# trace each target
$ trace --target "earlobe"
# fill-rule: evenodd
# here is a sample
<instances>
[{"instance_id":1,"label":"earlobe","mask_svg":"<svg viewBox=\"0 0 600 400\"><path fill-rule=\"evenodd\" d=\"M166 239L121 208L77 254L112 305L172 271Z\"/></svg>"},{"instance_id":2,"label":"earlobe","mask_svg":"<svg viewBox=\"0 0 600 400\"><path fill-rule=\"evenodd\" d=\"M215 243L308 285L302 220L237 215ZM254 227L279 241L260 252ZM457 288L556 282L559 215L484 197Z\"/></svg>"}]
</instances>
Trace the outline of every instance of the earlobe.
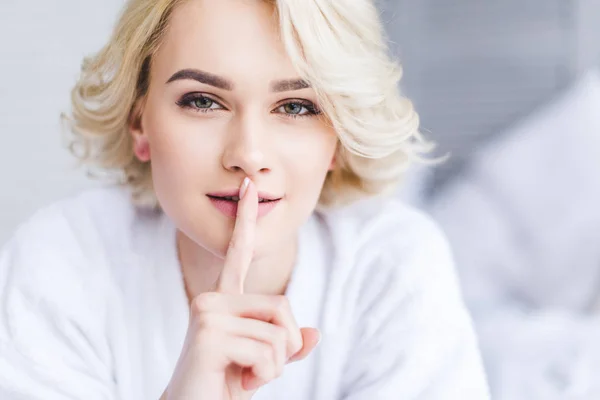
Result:
<instances>
[{"instance_id":1,"label":"earlobe","mask_svg":"<svg viewBox=\"0 0 600 400\"><path fill-rule=\"evenodd\" d=\"M150 147L148 142L146 138L140 135L141 136L134 137L134 152L139 161L146 162L150 161Z\"/></svg>"}]
</instances>

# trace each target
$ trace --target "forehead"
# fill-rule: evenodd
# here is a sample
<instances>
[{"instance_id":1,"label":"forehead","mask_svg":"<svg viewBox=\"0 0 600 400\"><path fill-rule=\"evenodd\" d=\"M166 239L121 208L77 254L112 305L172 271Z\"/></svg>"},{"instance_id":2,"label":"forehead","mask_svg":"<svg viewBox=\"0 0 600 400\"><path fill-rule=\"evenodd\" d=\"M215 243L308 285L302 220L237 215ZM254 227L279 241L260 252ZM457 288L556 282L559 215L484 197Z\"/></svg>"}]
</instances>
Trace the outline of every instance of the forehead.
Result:
<instances>
[{"instance_id":1,"label":"forehead","mask_svg":"<svg viewBox=\"0 0 600 400\"><path fill-rule=\"evenodd\" d=\"M237 82L251 81L261 82L295 77L297 74L286 53L280 39L278 21L273 5L263 0L190 0L180 5L173 11L169 23L169 27L154 60L155 73L163 78L181 69L196 68L220 75Z\"/></svg>"}]
</instances>

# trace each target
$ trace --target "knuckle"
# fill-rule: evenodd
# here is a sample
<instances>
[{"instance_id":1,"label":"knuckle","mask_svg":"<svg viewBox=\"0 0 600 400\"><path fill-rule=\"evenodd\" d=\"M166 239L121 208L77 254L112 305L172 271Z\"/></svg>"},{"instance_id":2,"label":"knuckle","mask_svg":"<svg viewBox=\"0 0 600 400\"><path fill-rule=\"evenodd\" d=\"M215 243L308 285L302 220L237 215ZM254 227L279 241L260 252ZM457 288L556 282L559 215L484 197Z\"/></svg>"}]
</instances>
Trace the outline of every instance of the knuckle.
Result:
<instances>
[{"instance_id":1,"label":"knuckle","mask_svg":"<svg viewBox=\"0 0 600 400\"><path fill-rule=\"evenodd\" d=\"M281 327L275 326L275 333L274 331L276 341L284 343L287 342L288 338L288 333L286 329Z\"/></svg>"},{"instance_id":2,"label":"knuckle","mask_svg":"<svg viewBox=\"0 0 600 400\"><path fill-rule=\"evenodd\" d=\"M275 309L279 316L282 316L289 312L289 302L286 296L282 295L278 295L273 298L273 302Z\"/></svg>"},{"instance_id":3,"label":"knuckle","mask_svg":"<svg viewBox=\"0 0 600 400\"><path fill-rule=\"evenodd\" d=\"M264 365L273 365L274 361L274 357L273 350L270 346L263 346L259 352L258 356L259 358L259 362L263 364Z\"/></svg>"},{"instance_id":4,"label":"knuckle","mask_svg":"<svg viewBox=\"0 0 600 400\"><path fill-rule=\"evenodd\" d=\"M198 330L201 331L211 331L215 329L217 324L217 318L213 315L209 313L203 313L197 317L196 320L196 325Z\"/></svg>"},{"instance_id":5,"label":"knuckle","mask_svg":"<svg viewBox=\"0 0 600 400\"><path fill-rule=\"evenodd\" d=\"M274 342L275 344L280 346L285 349L286 347L287 349L288 338L288 334L287 330L283 328L277 327L274 333Z\"/></svg>"},{"instance_id":6,"label":"knuckle","mask_svg":"<svg viewBox=\"0 0 600 400\"><path fill-rule=\"evenodd\" d=\"M214 309L215 305L219 300L219 294L215 292L207 292L199 295L194 298L192 302L192 312L198 315L209 312L210 310Z\"/></svg>"},{"instance_id":7,"label":"knuckle","mask_svg":"<svg viewBox=\"0 0 600 400\"><path fill-rule=\"evenodd\" d=\"M292 340L291 343L291 355L293 355L299 352L303 348L303 344L301 339L296 339L298 340Z\"/></svg>"}]
</instances>

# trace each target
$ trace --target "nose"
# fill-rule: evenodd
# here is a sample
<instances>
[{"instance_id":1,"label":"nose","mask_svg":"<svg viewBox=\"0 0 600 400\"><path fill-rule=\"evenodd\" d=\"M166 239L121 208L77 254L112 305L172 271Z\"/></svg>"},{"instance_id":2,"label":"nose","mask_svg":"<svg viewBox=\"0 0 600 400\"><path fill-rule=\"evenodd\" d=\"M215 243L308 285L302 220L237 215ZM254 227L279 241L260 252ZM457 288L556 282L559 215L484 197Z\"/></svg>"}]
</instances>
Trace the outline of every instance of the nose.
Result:
<instances>
[{"instance_id":1,"label":"nose","mask_svg":"<svg viewBox=\"0 0 600 400\"><path fill-rule=\"evenodd\" d=\"M268 155L268 145L265 141L266 138L265 125L256 118L239 118L232 122L228 134L227 142L222 157L222 163L224 168L232 172L241 172L251 178L270 172L271 168Z\"/></svg>"}]
</instances>

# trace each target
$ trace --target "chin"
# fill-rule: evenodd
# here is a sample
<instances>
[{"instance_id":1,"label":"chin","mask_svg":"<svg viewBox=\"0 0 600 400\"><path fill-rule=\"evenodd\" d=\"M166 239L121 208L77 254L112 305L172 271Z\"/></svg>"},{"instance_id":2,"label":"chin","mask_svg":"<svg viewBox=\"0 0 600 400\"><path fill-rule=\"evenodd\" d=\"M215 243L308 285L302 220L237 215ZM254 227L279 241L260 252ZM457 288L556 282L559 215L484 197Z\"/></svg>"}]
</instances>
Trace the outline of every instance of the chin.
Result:
<instances>
[{"instance_id":1,"label":"chin","mask_svg":"<svg viewBox=\"0 0 600 400\"><path fill-rule=\"evenodd\" d=\"M199 229L183 230L181 231L199 246L219 258L225 259L229 246L233 229L221 221L219 224L206 225L197 227ZM278 244L282 239L281 235L269 235L272 231L270 227L265 230L261 227L257 227L255 237L253 259L258 259L268 255L275 249L279 248Z\"/></svg>"},{"instance_id":2,"label":"chin","mask_svg":"<svg viewBox=\"0 0 600 400\"><path fill-rule=\"evenodd\" d=\"M199 203L196 201L182 204L166 204L165 210L174 221L178 229L193 242L216 257L224 259L227 253L235 224L235 219L224 215L208 201ZM280 245L295 234L293 227L289 224L296 225L294 220L285 209L284 204L280 205L267 215L258 218L255 232L254 253L255 259L267 256L281 247Z\"/></svg>"},{"instance_id":3,"label":"chin","mask_svg":"<svg viewBox=\"0 0 600 400\"><path fill-rule=\"evenodd\" d=\"M228 221L225 219L206 218L200 218L200 225L195 227L197 229L192 230L190 238L200 246L219 258L225 258L231 238L233 230L233 222Z\"/></svg>"}]
</instances>

